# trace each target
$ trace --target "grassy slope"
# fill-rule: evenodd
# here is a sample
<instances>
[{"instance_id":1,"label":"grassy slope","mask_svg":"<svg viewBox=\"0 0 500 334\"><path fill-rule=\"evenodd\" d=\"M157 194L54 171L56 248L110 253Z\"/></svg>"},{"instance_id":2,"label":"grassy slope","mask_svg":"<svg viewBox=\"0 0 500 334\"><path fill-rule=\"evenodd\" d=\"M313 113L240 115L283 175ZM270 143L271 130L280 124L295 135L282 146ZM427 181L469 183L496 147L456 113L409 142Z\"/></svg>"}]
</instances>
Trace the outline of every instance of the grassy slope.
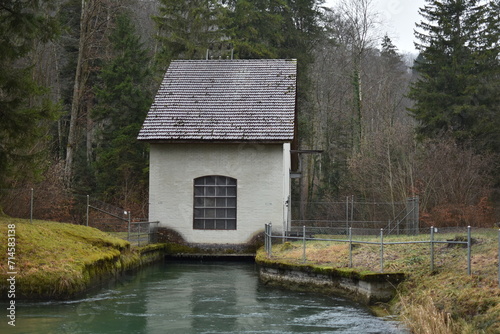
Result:
<instances>
[{"instance_id":1,"label":"grassy slope","mask_svg":"<svg viewBox=\"0 0 500 334\"><path fill-rule=\"evenodd\" d=\"M398 296L390 306L408 325L414 333L500 333L500 290L498 286L498 230L473 232L473 238L476 243L472 246L472 276L467 276L467 250L459 247L448 247L448 244L435 244L435 272L430 272L430 244L396 245L385 245L384 250L384 272L404 272L409 278L398 287ZM322 241L307 241L306 263L321 266L344 268L348 266L348 244ZM380 268L380 245L355 245L353 252L353 265L357 270L379 272ZM302 264L303 254L302 240L273 246L273 261ZM415 240L429 240L429 236L410 237L385 237L384 242ZM458 235L452 234L441 234L436 237L440 240L454 239ZM257 256L264 257L262 249ZM370 241L379 241L375 238Z\"/></svg>"},{"instance_id":2,"label":"grassy slope","mask_svg":"<svg viewBox=\"0 0 500 334\"><path fill-rule=\"evenodd\" d=\"M32 224L25 220L4 217L0 217L0 290L5 291L7 267L7 224L15 224L16 236L16 249L15 260L17 273L16 278L16 295L22 294L27 297L35 297L39 295L59 297L69 294L75 293L88 285L93 264L107 262L120 267L122 261L122 255L127 253L129 249L129 242L111 236L96 229L83 226L35 220ZM6 294L2 293L4 299Z\"/></svg>"}]
</instances>

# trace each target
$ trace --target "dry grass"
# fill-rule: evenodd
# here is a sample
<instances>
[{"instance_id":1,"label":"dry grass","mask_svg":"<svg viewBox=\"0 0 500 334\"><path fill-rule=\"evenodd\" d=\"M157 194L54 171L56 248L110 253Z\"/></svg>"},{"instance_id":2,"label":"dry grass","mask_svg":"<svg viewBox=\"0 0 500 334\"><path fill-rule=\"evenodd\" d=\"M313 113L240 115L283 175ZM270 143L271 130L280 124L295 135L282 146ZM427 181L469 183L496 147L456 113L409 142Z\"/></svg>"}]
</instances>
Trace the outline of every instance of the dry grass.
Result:
<instances>
[{"instance_id":1,"label":"dry grass","mask_svg":"<svg viewBox=\"0 0 500 334\"><path fill-rule=\"evenodd\" d=\"M430 247L428 243L422 244L384 245L384 272L404 272L408 279L398 287L398 296L389 307L405 321L413 333L500 333L500 292L498 278L498 230L473 231L474 243L471 250L472 275L467 275L467 249L459 247L451 247L447 244L435 244L434 249L435 253L434 272L430 271ZM324 241L308 241L306 248L306 264L344 268L349 266L349 251L347 243ZM361 271L380 272L380 245L356 244L352 254L353 267ZM291 263L304 263L302 240L273 246L273 260ZM384 242L397 242L413 240L421 241L430 239L426 236L393 236L384 238ZM457 234L437 234L435 240L444 240L457 238ZM364 241L380 241L375 237L370 239L365 237Z\"/></svg>"},{"instance_id":2,"label":"dry grass","mask_svg":"<svg viewBox=\"0 0 500 334\"><path fill-rule=\"evenodd\" d=\"M431 295L426 295L419 303L415 303L407 298L402 298L399 303L402 307L401 316L407 324L411 325L412 332L416 334L445 334L458 333L460 329L456 322L452 319L451 314L441 311L437 308Z\"/></svg>"}]
</instances>

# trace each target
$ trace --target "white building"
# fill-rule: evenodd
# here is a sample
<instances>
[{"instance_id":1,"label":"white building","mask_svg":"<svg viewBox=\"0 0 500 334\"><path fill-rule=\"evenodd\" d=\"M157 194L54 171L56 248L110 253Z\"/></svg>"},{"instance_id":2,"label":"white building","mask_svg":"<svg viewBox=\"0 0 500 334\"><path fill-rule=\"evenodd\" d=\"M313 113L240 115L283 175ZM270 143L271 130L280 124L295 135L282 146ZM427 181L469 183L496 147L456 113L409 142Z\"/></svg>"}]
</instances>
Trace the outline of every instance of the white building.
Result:
<instances>
[{"instance_id":1,"label":"white building","mask_svg":"<svg viewBox=\"0 0 500 334\"><path fill-rule=\"evenodd\" d=\"M175 231L189 244L231 245L248 243L253 237L264 230L264 224L271 223L276 231L288 230L290 217L289 209L291 156L290 151L296 136L296 60L206 60L200 61L173 61L168 69L138 137L150 143L150 182L149 221L160 221L160 227Z\"/></svg>"}]
</instances>

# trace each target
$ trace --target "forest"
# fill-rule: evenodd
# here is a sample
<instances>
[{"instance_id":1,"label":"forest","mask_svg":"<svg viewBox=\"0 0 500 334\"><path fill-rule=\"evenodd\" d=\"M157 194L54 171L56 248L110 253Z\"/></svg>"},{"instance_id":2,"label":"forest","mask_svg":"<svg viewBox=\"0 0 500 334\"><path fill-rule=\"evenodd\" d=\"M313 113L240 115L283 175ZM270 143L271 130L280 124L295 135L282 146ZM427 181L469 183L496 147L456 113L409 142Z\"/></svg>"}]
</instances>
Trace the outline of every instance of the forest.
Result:
<instances>
[{"instance_id":1,"label":"forest","mask_svg":"<svg viewBox=\"0 0 500 334\"><path fill-rule=\"evenodd\" d=\"M430 226L463 226L492 227L500 218L500 31L500 0L428 0L420 10L421 22L416 24L414 37L418 55L402 54L381 27L382 16L374 10L373 0L347 0L333 8L326 7L323 0L3 0L0 5L0 189L50 188L52 203L63 193L88 194L146 217L148 204L148 146L136 137L169 62L175 59L235 58L240 59L273 58L298 59L298 93L299 149L322 150L322 154L303 155L301 181L294 184L294 202L327 202L350 196L367 201L394 203L419 196L421 220Z\"/></svg>"}]
</instances>

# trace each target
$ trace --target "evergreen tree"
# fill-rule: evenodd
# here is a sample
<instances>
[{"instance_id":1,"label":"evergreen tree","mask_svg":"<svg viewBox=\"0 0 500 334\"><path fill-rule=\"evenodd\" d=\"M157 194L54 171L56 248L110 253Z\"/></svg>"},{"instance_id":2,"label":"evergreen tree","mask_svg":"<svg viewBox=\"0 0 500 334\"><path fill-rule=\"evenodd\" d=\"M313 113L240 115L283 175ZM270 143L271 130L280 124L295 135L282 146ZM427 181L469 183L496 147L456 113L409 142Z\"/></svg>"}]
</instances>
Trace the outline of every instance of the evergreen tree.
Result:
<instances>
[{"instance_id":1,"label":"evergreen tree","mask_svg":"<svg viewBox=\"0 0 500 334\"><path fill-rule=\"evenodd\" d=\"M224 25L222 21L225 16L225 8L218 0L191 0L187 1L169 0L160 0L159 15L154 17L159 30L159 34L158 38L161 45L161 49L158 55L161 64L168 64L173 59L205 59L207 50L210 44L217 43L225 38Z\"/></svg>"},{"instance_id":2,"label":"evergreen tree","mask_svg":"<svg viewBox=\"0 0 500 334\"><path fill-rule=\"evenodd\" d=\"M147 175L146 170L148 161L147 146L136 139L152 100L148 85L151 80L151 73L148 65L150 59L142 45L128 16L124 14L117 17L115 30L109 37L112 47L113 57L103 68L100 74L101 84L95 88L97 104L93 112L94 119L101 123L100 139L96 151L96 160L94 165L97 185L97 191L104 194L108 200L116 200L126 204L135 199L130 198L130 194L140 195L147 187Z\"/></svg>"},{"instance_id":3,"label":"evergreen tree","mask_svg":"<svg viewBox=\"0 0 500 334\"><path fill-rule=\"evenodd\" d=\"M46 42L55 37L57 30L57 26L52 18L41 15L43 7L50 5L49 1L23 0L25 1L3 0L0 4L0 166L0 185L4 185L14 178L18 180L24 175L35 174L40 170L36 167L37 155L46 148L41 145L47 130L47 121L55 118L55 109L48 99L42 98L47 89L42 87L32 78L32 64L28 57L37 42Z\"/></svg>"},{"instance_id":4,"label":"evergreen tree","mask_svg":"<svg viewBox=\"0 0 500 334\"><path fill-rule=\"evenodd\" d=\"M277 58L279 53L279 47L283 43L284 39L282 27L284 23L283 12L286 5L283 0L232 0L229 2L228 21L228 32L235 49L236 57L242 59Z\"/></svg>"},{"instance_id":5,"label":"evergreen tree","mask_svg":"<svg viewBox=\"0 0 500 334\"><path fill-rule=\"evenodd\" d=\"M389 36L387 34L383 37L381 45L382 47L381 52L381 56L386 58L389 59L394 59L400 61L400 57L397 51L397 48L393 43Z\"/></svg>"},{"instance_id":6,"label":"evergreen tree","mask_svg":"<svg viewBox=\"0 0 500 334\"><path fill-rule=\"evenodd\" d=\"M498 124L498 115L490 112L498 107L498 94L490 89L498 84L499 56L498 33L487 26L492 24L488 9L489 5L476 0L448 0L442 1L428 0L428 4L419 11L426 21L416 25L424 31L415 34L421 42L416 45L421 54L415 65L419 77L410 90L409 97L414 100L415 106L410 110L419 122L419 133L425 137L432 137L448 131L458 140L479 139L485 132L491 132L483 126L494 121ZM486 143L477 143L481 146Z\"/></svg>"}]
</instances>

